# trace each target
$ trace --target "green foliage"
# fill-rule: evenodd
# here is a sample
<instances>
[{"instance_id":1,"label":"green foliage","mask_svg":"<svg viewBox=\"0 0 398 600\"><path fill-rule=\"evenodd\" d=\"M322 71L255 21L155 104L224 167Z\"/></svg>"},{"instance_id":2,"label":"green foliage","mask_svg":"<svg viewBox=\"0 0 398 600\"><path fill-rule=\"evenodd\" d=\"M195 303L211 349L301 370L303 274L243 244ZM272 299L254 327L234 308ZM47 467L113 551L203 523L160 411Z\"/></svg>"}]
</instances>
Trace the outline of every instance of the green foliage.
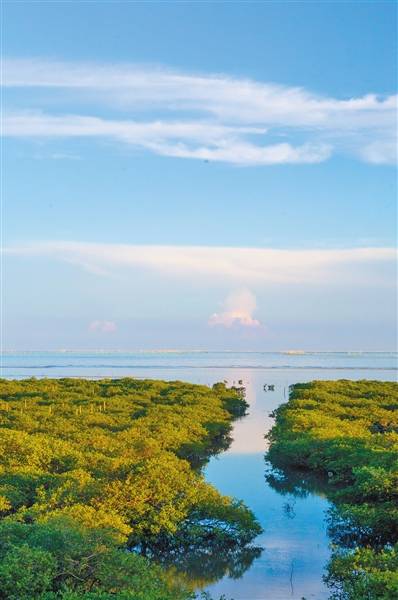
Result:
<instances>
[{"instance_id":1,"label":"green foliage","mask_svg":"<svg viewBox=\"0 0 398 600\"><path fill-rule=\"evenodd\" d=\"M28 600L39 596L44 592L49 589L56 575L56 562L53 556L48 552L38 548L32 548L27 544L24 543L18 546L12 546L5 554L0 564L0 593L2 597L12 600Z\"/></svg>"},{"instance_id":2,"label":"green foliage","mask_svg":"<svg viewBox=\"0 0 398 600\"><path fill-rule=\"evenodd\" d=\"M375 553L371 548L358 548L349 553L342 551L336 553L330 565L326 580L335 590L332 599L348 598L355 600L391 600L398 597L398 543L395 547Z\"/></svg>"},{"instance_id":3,"label":"green foliage","mask_svg":"<svg viewBox=\"0 0 398 600\"><path fill-rule=\"evenodd\" d=\"M398 523L398 384L374 381L341 381L332 382L315 382L293 386L289 401L275 411L276 422L268 437L271 443L268 456L273 466L286 473L293 468L303 471L320 476L322 489L335 504L329 515L329 531L336 546L328 570L327 582L334 588L333 598L353 600L391 600L398 597L397 555Z\"/></svg>"},{"instance_id":4,"label":"green foliage","mask_svg":"<svg viewBox=\"0 0 398 600\"><path fill-rule=\"evenodd\" d=\"M192 597L193 584L185 576L167 557L205 547L224 552L224 569L242 553L260 529L253 515L243 504L221 495L205 481L199 467L213 454L228 444L232 419L244 413L247 405L240 390L228 389L221 383L211 388L183 383L130 379L90 381L77 379L37 380L32 378L20 381L0 380L0 571L0 599L78 600L83 597L94 600L117 598L129 600L185 600Z\"/></svg>"}]
</instances>

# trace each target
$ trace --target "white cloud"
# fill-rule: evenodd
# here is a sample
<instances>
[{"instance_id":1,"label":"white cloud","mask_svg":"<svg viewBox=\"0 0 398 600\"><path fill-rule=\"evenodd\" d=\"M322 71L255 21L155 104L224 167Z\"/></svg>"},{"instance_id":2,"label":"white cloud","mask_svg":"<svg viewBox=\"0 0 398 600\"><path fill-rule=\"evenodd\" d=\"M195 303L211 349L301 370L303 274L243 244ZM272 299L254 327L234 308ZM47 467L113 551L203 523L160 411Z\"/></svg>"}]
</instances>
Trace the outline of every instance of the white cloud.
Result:
<instances>
[{"instance_id":1,"label":"white cloud","mask_svg":"<svg viewBox=\"0 0 398 600\"><path fill-rule=\"evenodd\" d=\"M349 154L371 163L390 163L396 160L394 148L396 133L396 96L382 97L372 93L356 98L341 99L318 95L302 88L212 74L195 75L146 66L86 64L36 60L8 59L4 67L4 84L10 88L30 88L30 97L35 88L40 88L41 109L60 93L74 105L76 100L86 106L104 106L130 113L132 118L117 120L72 114L59 116L29 113L11 116L8 125L8 135L29 136L111 136L128 143L138 145L163 155L224 161L239 164L311 163L325 160L333 153ZM154 121L144 117L147 112L162 114L162 119ZM280 144L276 138L287 137L286 143ZM264 135L270 135L270 140L264 144Z\"/></svg>"},{"instance_id":2,"label":"white cloud","mask_svg":"<svg viewBox=\"0 0 398 600\"><path fill-rule=\"evenodd\" d=\"M106 91L113 93L104 99L108 103L138 106L158 105L175 110L201 110L224 118L252 123L256 122L300 126L317 125L332 130L344 115L350 115L351 120L350 129L366 124L371 127L388 123L395 110L395 97L380 98L374 94L342 100L319 96L299 87L292 87L243 79L232 78L224 75L191 75L153 67L138 67L134 65L107 65L16 59L7 59L4 64L4 85L12 87L68 88L81 91L94 90L98 93Z\"/></svg>"},{"instance_id":3,"label":"white cloud","mask_svg":"<svg viewBox=\"0 0 398 600\"><path fill-rule=\"evenodd\" d=\"M106 120L95 117L72 115L57 117L36 113L9 114L4 120L4 135L16 137L77 137L82 136L115 138L123 142L148 149L160 155L228 162L238 164L255 164L310 163L321 162L330 156L330 148L325 144L307 144L295 147L287 143L281 143L262 146L240 140L246 134L264 134L266 129L242 127L232 127L203 122L142 122Z\"/></svg>"},{"instance_id":4,"label":"white cloud","mask_svg":"<svg viewBox=\"0 0 398 600\"><path fill-rule=\"evenodd\" d=\"M193 279L192 277L208 280L233 282L239 285L264 284L330 285L337 284L362 285L390 285L395 283L395 267L396 251L392 248L311 249L298 250L286 249L180 246L167 246L112 244L102 244L75 242L56 242L39 242L18 246L12 246L6 249L7 254L31 257L44 257L73 264L100 276L113 276L137 269L156 272L162 276Z\"/></svg>"},{"instance_id":5,"label":"white cloud","mask_svg":"<svg viewBox=\"0 0 398 600\"><path fill-rule=\"evenodd\" d=\"M96 117L74 115L52 116L37 112L26 112L22 113L11 113L6 117L4 125L5 129L5 135L14 136L43 136L66 137L89 136L112 136L131 143L146 141L150 142L170 138L194 140L198 142L212 140L216 141L226 136L230 136L236 133L264 133L266 129L246 127L242 129L207 122L193 121L176 122L172 121L166 122L160 120L148 122L144 122L121 120L108 120Z\"/></svg>"},{"instance_id":6,"label":"white cloud","mask_svg":"<svg viewBox=\"0 0 398 600\"><path fill-rule=\"evenodd\" d=\"M158 145L156 149L158 153L163 155L187 158L195 158L207 160L227 162L236 164L247 165L265 165L294 163L309 164L322 162L331 156L331 147L325 144L314 145L306 144L295 147L287 143L283 143L266 146L260 146L243 142L234 142L227 144L224 143L215 148L203 147L191 149L183 145Z\"/></svg>"},{"instance_id":7,"label":"white cloud","mask_svg":"<svg viewBox=\"0 0 398 600\"><path fill-rule=\"evenodd\" d=\"M111 321L103 320L93 320L89 325L89 330L93 332L108 333L112 333L116 331L117 330L117 326L115 322Z\"/></svg>"},{"instance_id":8,"label":"white cloud","mask_svg":"<svg viewBox=\"0 0 398 600\"><path fill-rule=\"evenodd\" d=\"M256 298L253 293L248 290L241 290L232 293L228 296L225 302L224 311L220 313L214 313L209 320L209 325L216 326L221 326L229 328L235 325L252 328L256 328L260 327L260 322L252 317L256 307Z\"/></svg>"},{"instance_id":9,"label":"white cloud","mask_svg":"<svg viewBox=\"0 0 398 600\"><path fill-rule=\"evenodd\" d=\"M397 162L397 140L393 138L384 140L371 142L363 147L360 151L360 153L364 160L370 163L377 164L393 164Z\"/></svg>"}]
</instances>

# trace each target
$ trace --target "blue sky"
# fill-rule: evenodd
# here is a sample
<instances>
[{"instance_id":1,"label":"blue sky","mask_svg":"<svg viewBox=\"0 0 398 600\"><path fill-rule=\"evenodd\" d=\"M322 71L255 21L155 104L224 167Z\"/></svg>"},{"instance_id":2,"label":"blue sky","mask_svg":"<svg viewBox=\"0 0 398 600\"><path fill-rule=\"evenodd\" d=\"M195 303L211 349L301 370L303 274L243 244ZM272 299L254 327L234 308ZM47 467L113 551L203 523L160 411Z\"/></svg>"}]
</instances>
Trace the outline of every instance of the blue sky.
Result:
<instances>
[{"instance_id":1,"label":"blue sky","mask_svg":"<svg viewBox=\"0 0 398 600\"><path fill-rule=\"evenodd\" d=\"M393 254L396 243L396 104L396 3L380 2L252 2L231 3L13 2L4 4L4 185L4 233L6 249L5 343L7 348L157 348L162 347L252 349L395 349L395 303Z\"/></svg>"}]
</instances>

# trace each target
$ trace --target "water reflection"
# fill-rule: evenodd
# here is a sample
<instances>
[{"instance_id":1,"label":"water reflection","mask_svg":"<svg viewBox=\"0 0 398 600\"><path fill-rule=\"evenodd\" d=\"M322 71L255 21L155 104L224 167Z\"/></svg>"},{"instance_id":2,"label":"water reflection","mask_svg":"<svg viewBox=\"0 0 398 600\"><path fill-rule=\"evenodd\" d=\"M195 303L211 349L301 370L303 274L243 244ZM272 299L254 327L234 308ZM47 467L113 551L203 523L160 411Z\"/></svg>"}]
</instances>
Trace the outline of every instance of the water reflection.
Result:
<instances>
[{"instance_id":1,"label":"water reflection","mask_svg":"<svg viewBox=\"0 0 398 600\"><path fill-rule=\"evenodd\" d=\"M222 492L242 499L253 511L264 529L264 533L254 541L263 548L261 555L255 558L241 578L234 580L227 576L207 588L216 597L223 594L236 600L299 600L303 598L321 600L327 599L330 594L323 581L326 566L331 557L329 543L337 540L336 533L343 534L326 497L327 480L323 480L303 472L290 470L276 471L263 461L268 442L263 438L274 422L270 414L279 404L287 400L289 385L318 379L331 379L348 378L346 372L330 371L326 374L315 370L293 373L282 370L270 374L253 371L244 371L242 375L250 407L248 416L236 424L233 433L234 440L227 452L212 460L206 469L206 478ZM385 380L394 379L394 373L372 371L368 378ZM350 379L366 378L367 373L354 371L348 375ZM274 391L263 391L264 383L275 385Z\"/></svg>"},{"instance_id":2,"label":"water reflection","mask_svg":"<svg viewBox=\"0 0 398 600\"><path fill-rule=\"evenodd\" d=\"M184 354L175 355L137 356L101 355L101 365L97 356L61 355L14 356L9 358L7 376L18 376L129 376L188 381L193 383L210 384L226 379L230 385L242 380L247 389L247 399L250 405L249 415L235 424L232 444L226 451L211 459L205 470L207 480L223 493L243 500L255 514L265 531L254 541L263 552L223 555L219 550L203 548L174 557L179 568L188 572L199 589L205 585L215 598L222 595L235 600L301 600L302 596L309 600L324 600L330 596L322 581L325 566L330 558L329 541L325 516L329 508L325 495L324 482L304 480L303 473L287 473L282 477L269 478L270 470L265 471L264 455L267 443L263 435L274 425L270 414L279 404L287 400L288 385L319 379L367 379L395 380L396 356L387 354L366 354L352 355L331 353L319 355L291 356L259 353L255 355L229 353L207 354ZM343 531L331 511L329 517L329 531L335 541ZM274 390L264 391L264 383L274 385ZM256 368L236 368L246 364ZM331 369L338 364L344 369ZM307 369L308 364L317 365ZM45 364L51 365L50 372Z\"/></svg>"},{"instance_id":3,"label":"water reflection","mask_svg":"<svg viewBox=\"0 0 398 600\"><path fill-rule=\"evenodd\" d=\"M311 494L315 494L321 497L327 497L328 483L327 479L315 475L307 471L282 467L275 462L272 465L269 461L265 461L265 479L267 484L278 493L282 495L290 495L296 498L306 498Z\"/></svg>"},{"instance_id":4,"label":"water reflection","mask_svg":"<svg viewBox=\"0 0 398 600\"><path fill-rule=\"evenodd\" d=\"M350 568L342 566L352 550L362 549L380 551L395 544L398 536L393 517L389 519L396 506L393 502L386 502L378 507L379 513L376 520L369 519L361 520L356 513L356 503L345 504L344 497L341 493L345 486L341 486L340 490L336 485L331 485L326 478L317 477L309 471L288 468L277 465L277 458L274 464L267 463L266 481L268 485L286 498L284 509L286 516L291 519L295 519L295 506L298 499L303 499L314 493L328 497L333 502L325 513L325 521L332 551L324 571L324 580L330 588L331 597L335 598L346 597L345 593L341 592L343 579L346 586L350 579L355 583L357 575L358 563L352 563ZM357 587L369 598L379 598L378 592L375 596L370 587L362 588ZM371 513L373 507L365 504L361 506L368 506ZM355 598L363 597L354 592ZM370 554L367 560L371 560ZM391 599L396 596L390 595Z\"/></svg>"},{"instance_id":5,"label":"water reflection","mask_svg":"<svg viewBox=\"0 0 398 600\"><path fill-rule=\"evenodd\" d=\"M267 445L264 435L272 426L274 422L270 414L280 403L287 399L289 380L285 372L272 373L272 378L261 373L245 371L242 376L247 392L247 399L250 405L249 415L235 425L233 433L234 440L227 452L212 460L206 470L206 476L221 492L241 498L253 511L264 529L264 533L254 541L262 548L262 554L256 557L241 578L233 580L227 576L207 589L216 597L222 594L237 600L280 600L308 598L324 599L328 596L322 581L322 571L329 554L324 514L328 504L324 498L307 492L298 498L271 486L264 476L265 467L264 456ZM273 385L274 389L268 389L268 385ZM264 383L268 384L265 392Z\"/></svg>"},{"instance_id":6,"label":"water reflection","mask_svg":"<svg viewBox=\"0 0 398 600\"><path fill-rule=\"evenodd\" d=\"M260 556L262 551L260 547L248 546L250 547L230 547L214 546L210 544L206 545L187 549L183 548L179 552L168 554L162 553L162 556L155 556L156 561L167 567L172 566L179 578L185 580L194 589L202 589L218 581L224 577L227 577L233 580L240 579L243 575L251 566L254 560Z\"/></svg>"}]
</instances>

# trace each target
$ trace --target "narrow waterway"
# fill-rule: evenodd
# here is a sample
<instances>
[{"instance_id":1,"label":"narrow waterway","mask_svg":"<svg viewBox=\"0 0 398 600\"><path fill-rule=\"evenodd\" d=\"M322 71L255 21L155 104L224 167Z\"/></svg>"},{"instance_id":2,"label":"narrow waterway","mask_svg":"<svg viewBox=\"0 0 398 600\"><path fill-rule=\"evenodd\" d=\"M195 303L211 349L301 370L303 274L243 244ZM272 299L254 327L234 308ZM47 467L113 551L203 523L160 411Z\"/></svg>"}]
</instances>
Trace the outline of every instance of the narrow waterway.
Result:
<instances>
[{"instance_id":1,"label":"narrow waterway","mask_svg":"<svg viewBox=\"0 0 398 600\"><path fill-rule=\"evenodd\" d=\"M239 373L247 389L247 399L250 405L249 415L236 423L233 433L234 441L227 452L211 460L206 469L206 478L224 494L235 496L243 500L253 511L265 531L254 542L264 549L261 554L238 580L227 576L207 588L216 599L222 594L235 600L299 600L303 598L321 600L330 596L321 579L330 554L325 521L325 512L329 506L327 500L319 495L310 493L303 498L280 494L271 487L265 479L266 464L263 457L266 447L265 433L272 427L273 421L269 416L270 412L287 399L289 384L317 379L368 379L395 380L395 373L383 370L370 372L331 370L326 373L315 370L299 371L284 370L262 371L246 370ZM264 384L275 385L274 391L263 391Z\"/></svg>"},{"instance_id":2,"label":"narrow waterway","mask_svg":"<svg viewBox=\"0 0 398 600\"><path fill-rule=\"evenodd\" d=\"M248 415L235 423L233 431L233 441L228 451L210 460L205 470L206 479L223 493L243 500L253 511L265 530L254 542L263 549L261 553L236 579L228 574L207 588L216 599L221 595L238 600L323 600L330 596L321 579L329 556L329 546L324 517L329 504L324 497L313 493L300 498L282 494L272 488L265 479L266 464L264 458L266 443L264 436L274 422L268 414L288 398L288 385L312 380L361 379L396 380L396 355L377 353L373 354L329 353L289 356L278 353L110 353L92 354L70 353L11 353L3 357L3 376L14 378L35 376L60 377L74 376L87 377L116 377L131 376L172 380L181 380L209 385L225 380L231 385L243 379L250 407ZM274 390L268 390L268 385L274 386ZM201 573L205 582L207 573Z\"/></svg>"}]
</instances>

